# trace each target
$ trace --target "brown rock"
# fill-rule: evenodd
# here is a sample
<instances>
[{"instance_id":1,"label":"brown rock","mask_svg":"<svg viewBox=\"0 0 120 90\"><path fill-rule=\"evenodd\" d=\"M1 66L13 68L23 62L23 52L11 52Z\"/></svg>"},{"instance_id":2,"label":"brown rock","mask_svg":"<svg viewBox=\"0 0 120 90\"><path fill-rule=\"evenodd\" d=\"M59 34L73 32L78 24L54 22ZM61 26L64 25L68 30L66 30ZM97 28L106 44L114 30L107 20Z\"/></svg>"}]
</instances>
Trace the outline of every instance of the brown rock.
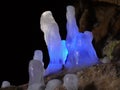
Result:
<instances>
[{"instance_id":1,"label":"brown rock","mask_svg":"<svg viewBox=\"0 0 120 90\"><path fill-rule=\"evenodd\" d=\"M54 90L67 90L65 87L61 86L59 87L58 87Z\"/></svg>"},{"instance_id":2,"label":"brown rock","mask_svg":"<svg viewBox=\"0 0 120 90\"><path fill-rule=\"evenodd\" d=\"M88 8L82 7L79 5L86 6L87 2L85 3L79 4L75 6L76 8L76 17L77 21L79 24L79 31L82 32L86 30L92 31L93 33L94 39L94 43L93 43L96 50L98 56L101 58L103 57L102 54L102 50L104 46L107 41L108 38L115 39L119 39L120 41L120 35L119 37L120 31L120 24L119 26L120 20L120 6L118 6L114 4L103 2L94 1L93 3L88 6ZM82 10L81 12L81 8L83 8ZM79 0L81 1L83 0Z\"/></svg>"},{"instance_id":3,"label":"brown rock","mask_svg":"<svg viewBox=\"0 0 120 90\"><path fill-rule=\"evenodd\" d=\"M116 4L119 5L120 5L120 0L95 0L98 1L103 1Z\"/></svg>"},{"instance_id":4,"label":"brown rock","mask_svg":"<svg viewBox=\"0 0 120 90\"><path fill-rule=\"evenodd\" d=\"M120 64L115 64L109 63L111 64L101 64L88 68L85 69L81 71L79 71L75 74L77 74L79 78L79 90L119 90L120 88L120 84L119 86L120 80ZM61 86L62 87L59 87L55 90L64 90L65 88ZM63 74L63 73L60 74L59 75L53 75L55 79L55 76L56 76L57 79L59 76L60 75L61 78L61 74ZM64 72L64 75L63 76L66 74ZM73 71L70 72L73 73Z\"/></svg>"},{"instance_id":5,"label":"brown rock","mask_svg":"<svg viewBox=\"0 0 120 90\"><path fill-rule=\"evenodd\" d=\"M112 53L113 59L112 61L114 62L119 61L120 63L120 43L118 43L114 48Z\"/></svg>"},{"instance_id":6,"label":"brown rock","mask_svg":"<svg viewBox=\"0 0 120 90\"><path fill-rule=\"evenodd\" d=\"M119 86L120 82L120 63L112 63L108 64L102 64L96 65L92 67L87 68L80 71L74 72L74 73L78 75L79 79L79 90L120 90L120 84ZM10 87L2 89L0 89L1 90L27 90L27 84L23 85L14 87ZM62 73L62 70L59 74L55 74L47 77L45 79L49 77L49 79L58 78L56 79L61 78L62 81L64 76L66 73L69 73L66 71L63 71ZM67 90L62 86L58 87L54 90ZM70 73L73 73L72 69L71 72L69 72Z\"/></svg>"},{"instance_id":7,"label":"brown rock","mask_svg":"<svg viewBox=\"0 0 120 90\"><path fill-rule=\"evenodd\" d=\"M90 68L85 70L80 76L79 74L80 80L79 78L81 88L84 90L116 90L112 88L120 88L120 86L118 86L118 84L120 81L120 77L118 77L118 74L116 69L114 68L119 67L120 67L120 65L117 66L112 64L103 64L93 67ZM119 71L120 73L120 68ZM90 89L85 89L88 88ZM115 89L118 90L120 89Z\"/></svg>"},{"instance_id":8,"label":"brown rock","mask_svg":"<svg viewBox=\"0 0 120 90\"><path fill-rule=\"evenodd\" d=\"M10 87L2 88L0 90L17 90L17 87L13 86Z\"/></svg>"}]
</instances>

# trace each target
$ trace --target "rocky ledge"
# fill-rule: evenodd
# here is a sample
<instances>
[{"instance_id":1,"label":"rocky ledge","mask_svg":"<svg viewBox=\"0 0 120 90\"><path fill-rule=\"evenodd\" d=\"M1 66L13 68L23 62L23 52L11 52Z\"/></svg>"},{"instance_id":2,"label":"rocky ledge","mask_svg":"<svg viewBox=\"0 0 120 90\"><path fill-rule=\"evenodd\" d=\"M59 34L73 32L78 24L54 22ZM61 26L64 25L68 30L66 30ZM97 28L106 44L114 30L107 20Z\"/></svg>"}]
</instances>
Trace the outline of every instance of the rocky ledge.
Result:
<instances>
[{"instance_id":1,"label":"rocky ledge","mask_svg":"<svg viewBox=\"0 0 120 90\"><path fill-rule=\"evenodd\" d=\"M62 70L62 71L56 74L50 75L46 77L45 78L45 83L46 83L50 80L55 79L59 79L63 81L63 78L65 74L69 73L73 73L77 75L79 79L79 90L120 90L120 63L109 63L105 64L101 64L90 67L82 70L76 71L75 72L71 70L71 72L69 71L68 73L66 70ZM25 85L15 86L13 86L5 88L1 88L0 90L27 90L27 86L28 88L27 84L23 84ZM61 86L59 87L58 87L54 90L66 90L65 87Z\"/></svg>"}]
</instances>

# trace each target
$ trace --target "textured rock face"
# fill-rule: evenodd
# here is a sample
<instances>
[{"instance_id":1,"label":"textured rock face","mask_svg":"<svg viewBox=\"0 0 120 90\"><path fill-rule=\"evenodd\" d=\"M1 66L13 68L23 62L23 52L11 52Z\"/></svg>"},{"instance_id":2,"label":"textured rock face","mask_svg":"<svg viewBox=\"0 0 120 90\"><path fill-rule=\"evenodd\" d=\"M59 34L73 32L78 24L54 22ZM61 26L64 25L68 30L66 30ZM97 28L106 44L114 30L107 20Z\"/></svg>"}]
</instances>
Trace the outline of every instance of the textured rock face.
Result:
<instances>
[{"instance_id":1,"label":"textured rock face","mask_svg":"<svg viewBox=\"0 0 120 90\"><path fill-rule=\"evenodd\" d=\"M87 68L83 70L78 71L73 74L76 74L77 75L79 79L78 78L79 82L79 90L116 90L114 89L119 90L120 88L120 84L119 86L120 80L120 64L118 63L114 64L110 63L111 64L101 64L88 68ZM46 78L46 79L48 78L50 79L58 77L58 78L62 77L62 78L64 77L66 73L64 71L63 73L54 75L52 75ZM64 90L64 88L62 87L58 87L58 89L56 90ZM75 71L71 72L73 71L70 72L72 73Z\"/></svg>"},{"instance_id":2,"label":"textured rock face","mask_svg":"<svg viewBox=\"0 0 120 90\"><path fill-rule=\"evenodd\" d=\"M120 86L117 84L120 83L120 69L118 70L116 70L120 67L120 63L119 65L109 64L103 64L93 67L90 68L85 70L85 72L79 72L78 74L80 78L80 82L79 83L81 84L81 88L87 89L89 90L91 88L93 90L116 90L114 89L119 90L120 88ZM118 72L119 70L119 74ZM88 73L85 73L86 72Z\"/></svg>"},{"instance_id":3,"label":"textured rock face","mask_svg":"<svg viewBox=\"0 0 120 90\"><path fill-rule=\"evenodd\" d=\"M78 81L79 89L77 90L120 90L120 84L119 86L120 82L120 63L112 64L114 63L111 63L107 64L101 64L88 68L87 68L83 70L77 71L78 72L71 71L71 74L73 74L77 75L78 79ZM61 72L62 73L52 75L45 78L45 83L46 83L51 80L57 78L55 79L60 79L62 81L65 75L69 73L65 71ZM9 87L2 89L0 89L1 90L27 90L27 86L28 88L27 83L26 85ZM56 90L67 90L63 87L65 86L60 86L55 89Z\"/></svg>"},{"instance_id":4,"label":"textured rock face","mask_svg":"<svg viewBox=\"0 0 120 90\"><path fill-rule=\"evenodd\" d=\"M104 47L106 42L109 37L112 37L112 39L119 39L120 41L120 35L119 37L120 29L120 25L118 24L120 21L120 13L119 15L120 10L120 6L118 6L114 4L103 2L96 2L96 1L100 1L99 0L95 0L92 4L87 6L88 7L90 8L85 8L86 4L87 5L87 0L85 3L81 3L82 7L83 5L83 10L81 13L81 7L79 5L81 4L76 5L76 15L77 21L79 25L79 31L83 31L82 32L89 29L89 30L93 32L94 42L94 46L96 51L99 58L103 57L102 52L103 47ZM100 0L101 1L109 1L107 0ZM81 1L83 0L79 0Z\"/></svg>"},{"instance_id":5,"label":"textured rock face","mask_svg":"<svg viewBox=\"0 0 120 90\"><path fill-rule=\"evenodd\" d=\"M103 55L108 57L110 60L114 59L114 60L118 61L116 59L117 59L118 56L119 58L119 55L117 54L120 49L119 50L120 46L119 47L120 40L112 40L110 41L109 41L103 49ZM115 56L116 58L115 60Z\"/></svg>"},{"instance_id":6,"label":"textured rock face","mask_svg":"<svg viewBox=\"0 0 120 90\"><path fill-rule=\"evenodd\" d=\"M120 43L118 43L114 48L112 53L113 59L112 61L115 62L117 61L120 62L120 54L119 56L120 48Z\"/></svg>"},{"instance_id":7,"label":"textured rock face","mask_svg":"<svg viewBox=\"0 0 120 90\"><path fill-rule=\"evenodd\" d=\"M102 1L115 4L120 5L120 0L95 0L98 1Z\"/></svg>"}]
</instances>

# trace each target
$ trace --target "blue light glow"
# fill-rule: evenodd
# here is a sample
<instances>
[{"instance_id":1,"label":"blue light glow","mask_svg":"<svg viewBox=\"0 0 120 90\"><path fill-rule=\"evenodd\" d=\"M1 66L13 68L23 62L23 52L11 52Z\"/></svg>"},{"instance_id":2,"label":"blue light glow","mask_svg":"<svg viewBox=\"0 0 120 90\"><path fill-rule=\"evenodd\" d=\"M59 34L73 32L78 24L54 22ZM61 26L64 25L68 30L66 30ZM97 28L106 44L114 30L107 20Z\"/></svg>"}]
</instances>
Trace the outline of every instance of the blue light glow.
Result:
<instances>
[{"instance_id":1,"label":"blue light glow","mask_svg":"<svg viewBox=\"0 0 120 90\"><path fill-rule=\"evenodd\" d=\"M92 32L86 31L84 33L80 33L76 24L75 13L74 9L75 10L73 6L68 6L67 9L66 18L67 16L67 35L66 40L61 40L61 38L59 34L59 30L58 26L53 17L51 12L49 11L47 11L42 14L40 24L41 24L41 28L44 33L44 39L45 39L49 54L50 58L50 62L46 70L45 71L45 76L51 74L52 74L62 69L63 64L66 69L75 68L82 68L86 67L91 66L98 63L98 58L92 44L93 37Z\"/></svg>"},{"instance_id":2,"label":"blue light glow","mask_svg":"<svg viewBox=\"0 0 120 90\"><path fill-rule=\"evenodd\" d=\"M98 58L94 49L92 45L92 43L93 37L92 32L86 31L83 33L78 32L78 28L76 23L75 14L75 8L72 6L67 6L67 11L66 15L67 19L67 31L66 44L68 51L68 55L65 66L67 68L82 68L90 66L95 64L98 63Z\"/></svg>"},{"instance_id":3,"label":"blue light glow","mask_svg":"<svg viewBox=\"0 0 120 90\"><path fill-rule=\"evenodd\" d=\"M49 63L49 64L46 70L45 71L44 76L48 76L49 75L54 74L60 71L62 68L63 67L62 64L58 63L59 64L55 63Z\"/></svg>"},{"instance_id":4,"label":"blue light glow","mask_svg":"<svg viewBox=\"0 0 120 90\"><path fill-rule=\"evenodd\" d=\"M62 45L62 49L60 50L62 50L61 55L62 53L61 57L62 57L63 64L65 64L68 53L68 51L66 47L66 41L64 40L63 39L61 45L62 43L61 47Z\"/></svg>"},{"instance_id":5,"label":"blue light glow","mask_svg":"<svg viewBox=\"0 0 120 90\"><path fill-rule=\"evenodd\" d=\"M87 31L83 33L78 33L75 38L73 38L74 40L72 41L75 41L70 43L72 44L67 43L70 45L71 46L67 47L69 51L67 60L65 66L67 68L83 68L94 65L98 63L98 58L92 44L92 33L88 31ZM65 41L67 42L67 40Z\"/></svg>"}]
</instances>

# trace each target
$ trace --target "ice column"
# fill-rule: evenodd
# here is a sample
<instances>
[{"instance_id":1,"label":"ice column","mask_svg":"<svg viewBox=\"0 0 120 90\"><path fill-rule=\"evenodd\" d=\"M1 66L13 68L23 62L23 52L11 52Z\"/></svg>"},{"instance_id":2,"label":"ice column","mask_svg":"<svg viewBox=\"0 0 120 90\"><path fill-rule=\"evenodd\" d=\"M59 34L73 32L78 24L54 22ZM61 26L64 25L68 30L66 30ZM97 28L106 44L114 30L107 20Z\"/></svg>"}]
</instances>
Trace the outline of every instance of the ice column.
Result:
<instances>
[{"instance_id":1,"label":"ice column","mask_svg":"<svg viewBox=\"0 0 120 90\"><path fill-rule=\"evenodd\" d=\"M42 61L43 57L42 52L43 51L37 50L34 52L33 61L32 59L29 63L29 79L28 90L44 90L45 86L44 79L44 75L43 77L44 73L44 66Z\"/></svg>"},{"instance_id":2,"label":"ice column","mask_svg":"<svg viewBox=\"0 0 120 90\"><path fill-rule=\"evenodd\" d=\"M3 81L1 87L2 88L10 87L10 82L8 81Z\"/></svg>"},{"instance_id":3,"label":"ice column","mask_svg":"<svg viewBox=\"0 0 120 90\"><path fill-rule=\"evenodd\" d=\"M69 52L75 48L74 45L75 47L74 43L75 45L76 36L79 32L78 33L78 28L76 23L75 14L75 8L72 6L67 6L67 10L66 15L67 21L66 28L67 26L67 31L66 44L68 51Z\"/></svg>"},{"instance_id":4,"label":"ice column","mask_svg":"<svg viewBox=\"0 0 120 90\"><path fill-rule=\"evenodd\" d=\"M63 65L66 59L67 54L67 50L65 46L65 42L64 44L65 41L61 41L61 37L60 37L58 24L57 24L52 15L51 11L46 11L44 12L43 12L42 16L41 14L40 23L41 27L40 27L44 34L44 38L47 46L50 58L50 62L46 70L45 71L45 76L49 74L55 73L56 72L62 69L62 65Z\"/></svg>"},{"instance_id":5,"label":"ice column","mask_svg":"<svg viewBox=\"0 0 120 90\"><path fill-rule=\"evenodd\" d=\"M82 68L90 66L98 63L98 58L92 44L93 37L92 32L86 31L83 33L78 32L78 29L75 18L75 8L72 6L67 6L67 11L66 15L67 19L67 33L66 44L68 51L68 55L67 60L65 66L67 68Z\"/></svg>"},{"instance_id":6,"label":"ice column","mask_svg":"<svg viewBox=\"0 0 120 90\"><path fill-rule=\"evenodd\" d=\"M79 80L77 76L78 75L72 74L66 74L63 79L64 81L63 85L64 85L67 90L78 90L78 85L79 87L78 83L78 79Z\"/></svg>"},{"instance_id":7,"label":"ice column","mask_svg":"<svg viewBox=\"0 0 120 90\"><path fill-rule=\"evenodd\" d=\"M62 81L57 79L53 79L49 81L48 82L46 86L45 90L55 90L55 88L60 86L61 84L62 86Z\"/></svg>"},{"instance_id":8,"label":"ice column","mask_svg":"<svg viewBox=\"0 0 120 90\"><path fill-rule=\"evenodd\" d=\"M43 65L44 67L43 58L43 54L41 50L35 50L34 53L33 60L37 60L41 62Z\"/></svg>"}]
</instances>

